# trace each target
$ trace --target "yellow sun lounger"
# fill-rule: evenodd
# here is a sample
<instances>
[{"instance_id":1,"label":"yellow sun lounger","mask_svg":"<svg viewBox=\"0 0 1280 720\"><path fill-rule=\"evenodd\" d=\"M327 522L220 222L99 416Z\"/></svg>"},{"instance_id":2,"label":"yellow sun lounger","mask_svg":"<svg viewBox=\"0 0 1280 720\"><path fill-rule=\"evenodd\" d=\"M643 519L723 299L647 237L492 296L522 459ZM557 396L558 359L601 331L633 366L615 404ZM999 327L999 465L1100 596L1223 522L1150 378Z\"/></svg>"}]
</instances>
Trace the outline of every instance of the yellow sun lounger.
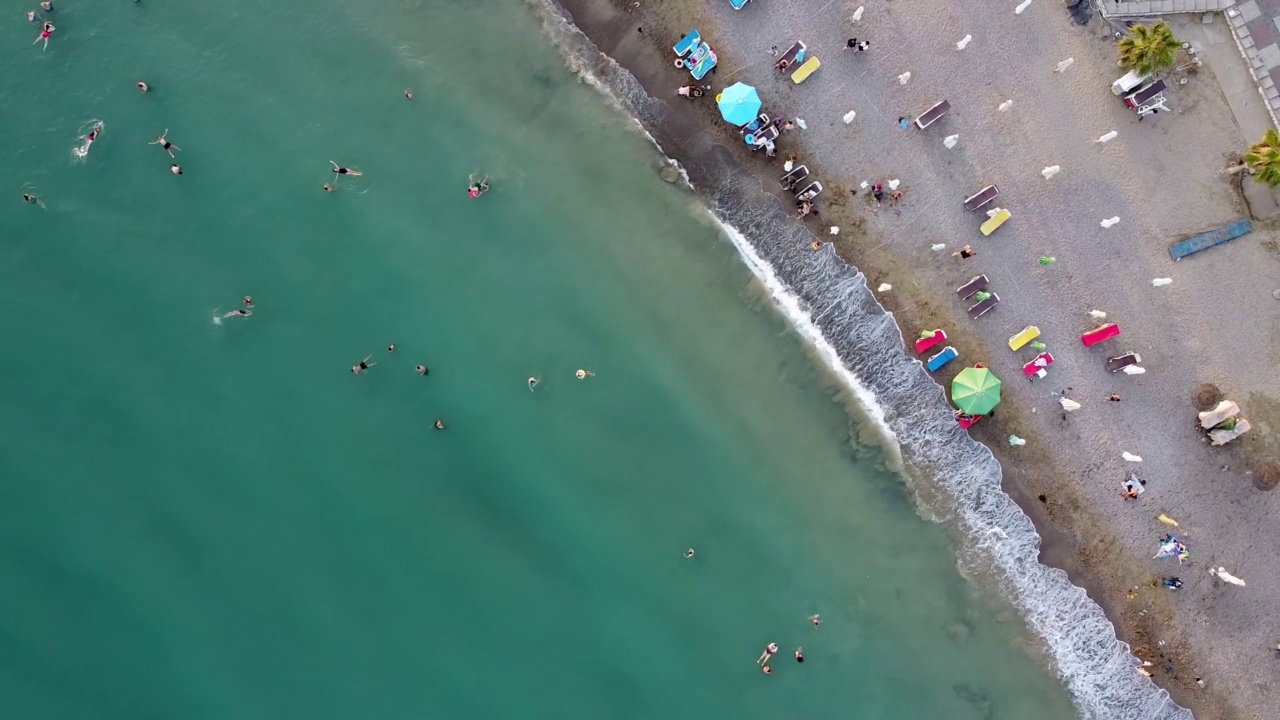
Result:
<instances>
[{"instance_id":1,"label":"yellow sun lounger","mask_svg":"<svg viewBox=\"0 0 1280 720\"><path fill-rule=\"evenodd\" d=\"M1009 338L1008 343L1011 350L1016 351L1040 335L1040 331L1038 327L1034 326L1029 326Z\"/></svg>"},{"instance_id":2,"label":"yellow sun lounger","mask_svg":"<svg viewBox=\"0 0 1280 720\"><path fill-rule=\"evenodd\" d=\"M821 63L817 57L813 56L808 59L792 74L791 78L794 84L799 84L803 82L815 71L820 67Z\"/></svg>"},{"instance_id":3,"label":"yellow sun lounger","mask_svg":"<svg viewBox=\"0 0 1280 720\"><path fill-rule=\"evenodd\" d=\"M980 226L981 235L988 236L1002 225L1006 221L1011 217L1011 213L1006 209L998 209L995 214Z\"/></svg>"}]
</instances>

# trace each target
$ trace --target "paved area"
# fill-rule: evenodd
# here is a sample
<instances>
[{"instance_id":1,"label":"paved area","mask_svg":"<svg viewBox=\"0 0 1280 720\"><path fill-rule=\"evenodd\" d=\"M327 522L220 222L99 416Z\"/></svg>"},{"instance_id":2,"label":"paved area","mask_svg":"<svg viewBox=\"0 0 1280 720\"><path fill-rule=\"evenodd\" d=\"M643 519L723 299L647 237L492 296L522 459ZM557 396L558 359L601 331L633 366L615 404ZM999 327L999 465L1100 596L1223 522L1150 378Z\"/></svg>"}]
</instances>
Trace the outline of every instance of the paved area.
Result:
<instances>
[{"instance_id":1,"label":"paved area","mask_svg":"<svg viewBox=\"0 0 1280 720\"><path fill-rule=\"evenodd\" d=\"M1280 0L1248 0L1225 11L1241 52L1249 62L1249 70L1266 100L1273 124L1280 126L1276 116L1280 109L1280 64Z\"/></svg>"},{"instance_id":2,"label":"paved area","mask_svg":"<svg viewBox=\"0 0 1280 720\"><path fill-rule=\"evenodd\" d=\"M1186 13L1223 11L1235 4L1235 0L1127 0L1123 2L1113 0L1109 2L1100 2L1103 13L1109 17L1117 18L1167 15Z\"/></svg>"}]
</instances>

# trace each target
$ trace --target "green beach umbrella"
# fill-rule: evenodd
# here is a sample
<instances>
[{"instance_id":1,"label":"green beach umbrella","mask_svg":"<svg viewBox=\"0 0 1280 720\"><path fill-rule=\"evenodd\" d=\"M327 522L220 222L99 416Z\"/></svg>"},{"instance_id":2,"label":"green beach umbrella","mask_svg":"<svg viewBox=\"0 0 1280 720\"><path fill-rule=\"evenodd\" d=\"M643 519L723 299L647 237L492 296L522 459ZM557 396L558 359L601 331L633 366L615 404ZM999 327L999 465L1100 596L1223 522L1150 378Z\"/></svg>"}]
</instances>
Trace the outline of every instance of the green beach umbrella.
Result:
<instances>
[{"instance_id":1,"label":"green beach umbrella","mask_svg":"<svg viewBox=\"0 0 1280 720\"><path fill-rule=\"evenodd\" d=\"M963 412L970 415L985 415L992 411L1000 402L1001 381L986 368L968 367L961 371L952 382L952 399L956 406Z\"/></svg>"}]
</instances>

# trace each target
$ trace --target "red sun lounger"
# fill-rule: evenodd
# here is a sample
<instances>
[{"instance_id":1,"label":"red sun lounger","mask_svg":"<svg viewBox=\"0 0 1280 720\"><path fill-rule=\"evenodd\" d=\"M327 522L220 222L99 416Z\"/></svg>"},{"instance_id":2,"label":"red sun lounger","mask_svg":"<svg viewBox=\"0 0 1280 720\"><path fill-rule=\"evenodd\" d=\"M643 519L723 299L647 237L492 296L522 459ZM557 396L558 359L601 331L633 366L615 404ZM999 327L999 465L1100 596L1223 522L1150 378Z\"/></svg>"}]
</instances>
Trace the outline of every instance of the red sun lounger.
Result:
<instances>
[{"instance_id":1,"label":"red sun lounger","mask_svg":"<svg viewBox=\"0 0 1280 720\"><path fill-rule=\"evenodd\" d=\"M1047 374L1047 367L1055 362L1053 357L1049 352L1044 352L1023 366L1023 370L1024 374L1028 379L1033 381L1037 378L1044 378Z\"/></svg>"},{"instance_id":2,"label":"red sun lounger","mask_svg":"<svg viewBox=\"0 0 1280 720\"><path fill-rule=\"evenodd\" d=\"M919 338L915 342L916 353L921 354L948 339L946 333L941 329L936 329L927 336Z\"/></svg>"},{"instance_id":3,"label":"red sun lounger","mask_svg":"<svg viewBox=\"0 0 1280 720\"><path fill-rule=\"evenodd\" d=\"M1108 323L1085 333L1081 337L1082 342L1085 347L1092 347L1092 346L1119 335L1121 330L1115 323Z\"/></svg>"}]
</instances>

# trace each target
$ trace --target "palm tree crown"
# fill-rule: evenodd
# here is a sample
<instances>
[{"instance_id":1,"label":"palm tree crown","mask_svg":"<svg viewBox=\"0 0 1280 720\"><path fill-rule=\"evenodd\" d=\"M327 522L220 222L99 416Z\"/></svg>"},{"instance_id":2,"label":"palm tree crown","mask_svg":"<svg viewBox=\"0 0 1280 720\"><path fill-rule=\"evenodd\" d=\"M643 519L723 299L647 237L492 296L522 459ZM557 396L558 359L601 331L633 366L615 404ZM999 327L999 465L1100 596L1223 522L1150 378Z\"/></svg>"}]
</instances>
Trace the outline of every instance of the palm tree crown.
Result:
<instances>
[{"instance_id":1,"label":"palm tree crown","mask_svg":"<svg viewBox=\"0 0 1280 720\"><path fill-rule=\"evenodd\" d=\"M1274 187L1280 185L1280 134L1273 128L1268 130L1263 139L1259 142L1253 145L1243 158L1244 164L1251 168L1256 174L1256 179L1260 182L1264 182Z\"/></svg>"},{"instance_id":2,"label":"palm tree crown","mask_svg":"<svg viewBox=\"0 0 1280 720\"><path fill-rule=\"evenodd\" d=\"M1135 70L1144 75L1150 75L1173 66L1176 59L1176 52L1182 45L1173 34L1171 29L1165 21L1160 21L1153 25L1144 25L1140 24L1133 26L1129 35L1119 41L1119 62L1124 67Z\"/></svg>"}]
</instances>

